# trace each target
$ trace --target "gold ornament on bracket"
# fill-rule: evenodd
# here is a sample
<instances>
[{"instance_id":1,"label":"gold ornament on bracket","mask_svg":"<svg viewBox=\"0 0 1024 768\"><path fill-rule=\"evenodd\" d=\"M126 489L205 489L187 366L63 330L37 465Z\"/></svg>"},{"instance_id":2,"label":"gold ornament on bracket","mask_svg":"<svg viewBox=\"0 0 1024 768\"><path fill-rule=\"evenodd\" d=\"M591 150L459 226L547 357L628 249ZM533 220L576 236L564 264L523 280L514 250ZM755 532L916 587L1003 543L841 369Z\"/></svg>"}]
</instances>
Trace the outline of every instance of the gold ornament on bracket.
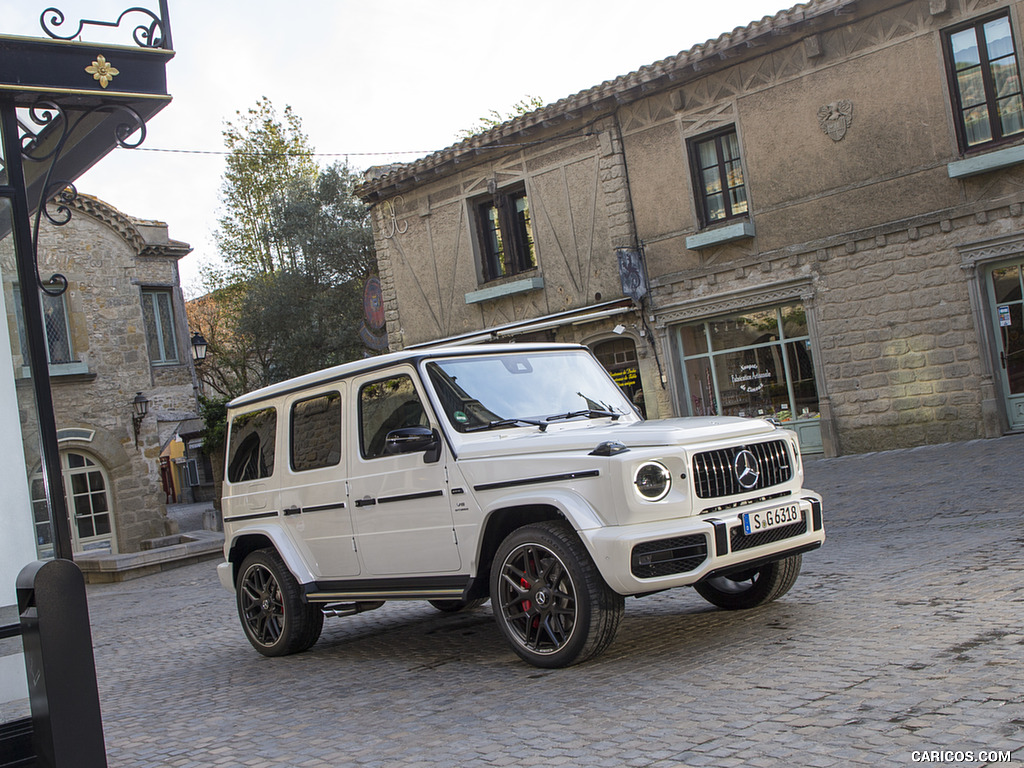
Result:
<instances>
[{"instance_id":1,"label":"gold ornament on bracket","mask_svg":"<svg viewBox=\"0 0 1024 768\"><path fill-rule=\"evenodd\" d=\"M92 75L94 79L99 81L102 88L106 88L115 76L121 73L107 61L103 55L98 55L95 61L89 66L85 68L85 72Z\"/></svg>"}]
</instances>

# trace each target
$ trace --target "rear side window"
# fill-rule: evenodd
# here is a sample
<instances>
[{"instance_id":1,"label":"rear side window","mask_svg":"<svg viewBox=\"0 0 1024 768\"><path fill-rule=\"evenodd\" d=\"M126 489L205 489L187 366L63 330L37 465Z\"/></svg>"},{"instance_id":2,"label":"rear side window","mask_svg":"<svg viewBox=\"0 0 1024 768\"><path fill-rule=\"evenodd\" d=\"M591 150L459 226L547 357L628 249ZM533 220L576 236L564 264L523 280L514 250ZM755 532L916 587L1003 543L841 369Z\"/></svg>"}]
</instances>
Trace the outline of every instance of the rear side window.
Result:
<instances>
[{"instance_id":1,"label":"rear side window","mask_svg":"<svg viewBox=\"0 0 1024 768\"><path fill-rule=\"evenodd\" d=\"M294 471L305 471L339 465L341 458L341 397L339 392L329 392L293 403L291 414L291 466Z\"/></svg>"},{"instance_id":2,"label":"rear side window","mask_svg":"<svg viewBox=\"0 0 1024 768\"><path fill-rule=\"evenodd\" d=\"M228 482L233 483L255 480L271 476L274 470L276 427L276 409L271 407L235 416L231 422L228 455Z\"/></svg>"}]
</instances>

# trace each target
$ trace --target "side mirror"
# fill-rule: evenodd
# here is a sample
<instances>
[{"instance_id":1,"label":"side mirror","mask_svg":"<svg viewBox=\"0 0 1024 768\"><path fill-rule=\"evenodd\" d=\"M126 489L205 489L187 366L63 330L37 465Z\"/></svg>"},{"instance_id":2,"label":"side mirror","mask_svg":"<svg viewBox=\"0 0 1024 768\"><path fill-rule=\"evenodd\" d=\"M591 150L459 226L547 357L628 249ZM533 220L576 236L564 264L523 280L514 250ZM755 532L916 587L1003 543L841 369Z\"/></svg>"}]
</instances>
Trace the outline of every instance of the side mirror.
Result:
<instances>
[{"instance_id":1,"label":"side mirror","mask_svg":"<svg viewBox=\"0 0 1024 768\"><path fill-rule=\"evenodd\" d=\"M424 460L427 464L439 461L441 444L440 438L436 431L428 427L415 426L401 428L390 431L386 437L384 452L387 455L393 455L422 452L426 453Z\"/></svg>"}]
</instances>

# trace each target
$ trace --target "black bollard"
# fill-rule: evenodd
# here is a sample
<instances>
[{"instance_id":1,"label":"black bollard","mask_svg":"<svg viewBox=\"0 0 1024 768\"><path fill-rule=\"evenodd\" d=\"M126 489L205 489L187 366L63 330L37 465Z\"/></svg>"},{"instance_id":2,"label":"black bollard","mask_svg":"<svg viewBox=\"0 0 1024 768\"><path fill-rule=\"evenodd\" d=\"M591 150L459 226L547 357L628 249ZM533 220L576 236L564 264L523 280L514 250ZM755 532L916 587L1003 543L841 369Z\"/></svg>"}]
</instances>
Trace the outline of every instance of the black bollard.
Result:
<instances>
[{"instance_id":1,"label":"black bollard","mask_svg":"<svg viewBox=\"0 0 1024 768\"><path fill-rule=\"evenodd\" d=\"M84 577L76 564L68 559L29 563L19 574L16 584L32 717L32 739L38 766L42 768L107 768Z\"/></svg>"}]
</instances>

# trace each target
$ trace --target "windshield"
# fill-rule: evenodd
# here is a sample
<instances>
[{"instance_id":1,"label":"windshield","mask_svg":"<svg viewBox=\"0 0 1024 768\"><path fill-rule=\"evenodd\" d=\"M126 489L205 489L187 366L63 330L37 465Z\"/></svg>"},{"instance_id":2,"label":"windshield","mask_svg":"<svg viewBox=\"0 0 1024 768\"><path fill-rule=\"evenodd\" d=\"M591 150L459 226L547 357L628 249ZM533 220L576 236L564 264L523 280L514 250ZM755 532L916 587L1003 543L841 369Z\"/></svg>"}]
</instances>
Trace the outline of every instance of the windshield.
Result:
<instances>
[{"instance_id":1,"label":"windshield","mask_svg":"<svg viewBox=\"0 0 1024 768\"><path fill-rule=\"evenodd\" d=\"M591 355L585 351L566 350L549 352L529 352L447 359L428 363L427 371L450 423L461 432L534 423L542 426L560 419L606 417L633 414L633 409L619 388Z\"/></svg>"}]
</instances>

